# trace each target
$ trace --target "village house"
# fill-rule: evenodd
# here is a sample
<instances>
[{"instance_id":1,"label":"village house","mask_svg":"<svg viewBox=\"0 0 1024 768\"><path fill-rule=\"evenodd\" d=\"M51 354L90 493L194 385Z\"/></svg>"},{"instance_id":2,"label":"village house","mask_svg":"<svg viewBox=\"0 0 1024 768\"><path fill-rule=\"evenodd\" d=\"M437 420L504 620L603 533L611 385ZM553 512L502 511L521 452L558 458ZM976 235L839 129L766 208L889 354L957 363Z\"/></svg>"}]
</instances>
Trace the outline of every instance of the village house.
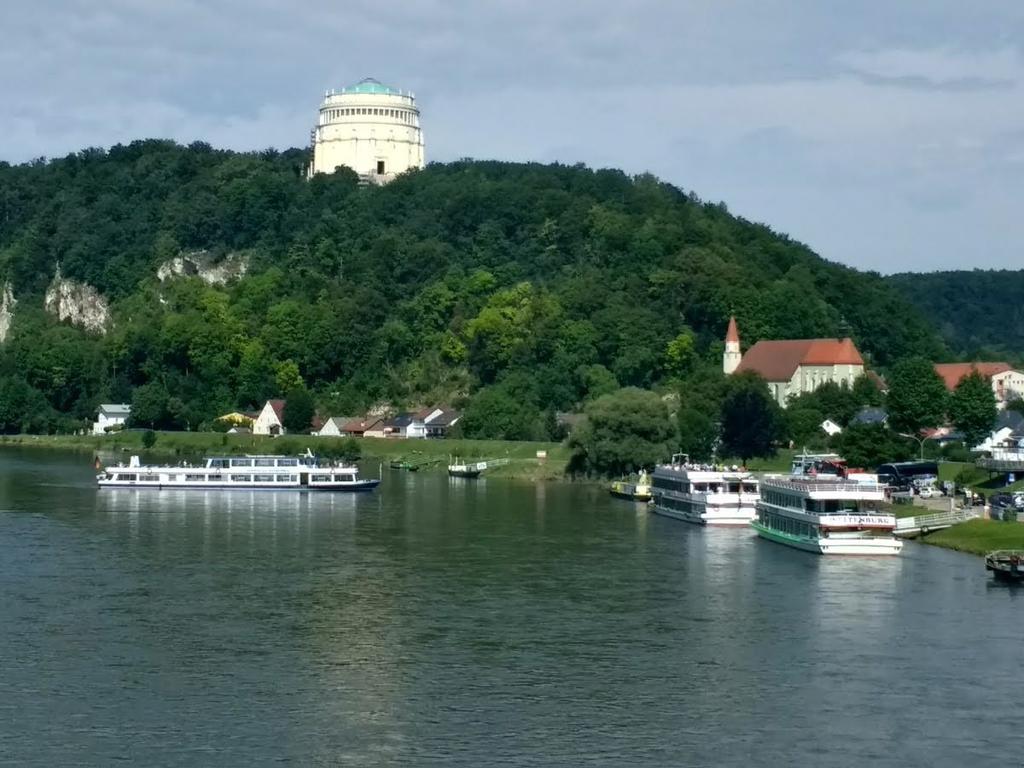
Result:
<instances>
[{"instance_id":1,"label":"village house","mask_svg":"<svg viewBox=\"0 0 1024 768\"><path fill-rule=\"evenodd\" d=\"M943 380L948 390L952 392L964 377L976 371L990 380L998 408L1004 409L1009 401L1024 398L1024 373L1014 369L1006 362L974 362L972 363L956 363L934 364L935 371Z\"/></svg>"},{"instance_id":2,"label":"village house","mask_svg":"<svg viewBox=\"0 0 1024 768\"><path fill-rule=\"evenodd\" d=\"M462 413L448 408L440 407L435 410L437 415L432 415L425 423L425 437L430 438L443 438L447 436L450 429L461 419Z\"/></svg>"},{"instance_id":3,"label":"village house","mask_svg":"<svg viewBox=\"0 0 1024 768\"><path fill-rule=\"evenodd\" d=\"M274 399L267 401L252 424L252 432L256 435L281 435L286 433L283 423L283 416L285 404L285 399Z\"/></svg>"},{"instance_id":4,"label":"village house","mask_svg":"<svg viewBox=\"0 0 1024 768\"><path fill-rule=\"evenodd\" d=\"M764 378L774 399L784 408L790 397L813 391L826 382L851 386L857 378L865 373L864 361L851 339L762 340L757 342L743 355L740 350L740 339L735 318L730 318L725 341L726 348L723 357L723 371L728 374L752 371Z\"/></svg>"},{"instance_id":5,"label":"village house","mask_svg":"<svg viewBox=\"0 0 1024 768\"><path fill-rule=\"evenodd\" d=\"M316 436L337 437L344 436L344 427L350 421L350 417L330 417L324 423L320 429L315 432Z\"/></svg>"},{"instance_id":6,"label":"village house","mask_svg":"<svg viewBox=\"0 0 1024 768\"><path fill-rule=\"evenodd\" d=\"M99 407L96 420L93 424L92 433L101 435L114 429L122 428L125 424L130 415L131 407L129 404L119 403L121 404L101 404Z\"/></svg>"}]
</instances>

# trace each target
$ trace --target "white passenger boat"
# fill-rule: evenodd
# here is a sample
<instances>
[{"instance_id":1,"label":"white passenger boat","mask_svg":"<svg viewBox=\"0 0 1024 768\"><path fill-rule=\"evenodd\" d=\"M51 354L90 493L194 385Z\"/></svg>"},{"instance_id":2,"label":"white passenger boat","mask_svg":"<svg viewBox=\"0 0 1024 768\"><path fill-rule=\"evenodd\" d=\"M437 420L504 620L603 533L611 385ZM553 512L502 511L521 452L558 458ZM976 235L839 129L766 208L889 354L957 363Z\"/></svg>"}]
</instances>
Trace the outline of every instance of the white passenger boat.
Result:
<instances>
[{"instance_id":1,"label":"white passenger boat","mask_svg":"<svg viewBox=\"0 0 1024 768\"><path fill-rule=\"evenodd\" d=\"M761 496L753 526L761 537L785 545L820 554L895 555L901 551L903 542L895 537L896 518L881 508L884 497L884 487L875 479L860 478L856 481L850 478L820 475L816 477L766 477L761 479Z\"/></svg>"},{"instance_id":2,"label":"white passenger boat","mask_svg":"<svg viewBox=\"0 0 1024 768\"><path fill-rule=\"evenodd\" d=\"M262 455L207 457L202 465L141 465L138 456L132 456L129 463L106 468L96 476L100 488L140 488L163 489L335 491L371 491L379 485L380 479L360 479L357 466L321 463L309 453L301 457Z\"/></svg>"},{"instance_id":3,"label":"white passenger boat","mask_svg":"<svg viewBox=\"0 0 1024 768\"><path fill-rule=\"evenodd\" d=\"M697 524L743 526L748 525L754 517L758 494L758 479L745 470L716 468L708 465L691 464L685 454L676 454L670 464L657 465L653 474L653 511L659 514Z\"/></svg>"}]
</instances>

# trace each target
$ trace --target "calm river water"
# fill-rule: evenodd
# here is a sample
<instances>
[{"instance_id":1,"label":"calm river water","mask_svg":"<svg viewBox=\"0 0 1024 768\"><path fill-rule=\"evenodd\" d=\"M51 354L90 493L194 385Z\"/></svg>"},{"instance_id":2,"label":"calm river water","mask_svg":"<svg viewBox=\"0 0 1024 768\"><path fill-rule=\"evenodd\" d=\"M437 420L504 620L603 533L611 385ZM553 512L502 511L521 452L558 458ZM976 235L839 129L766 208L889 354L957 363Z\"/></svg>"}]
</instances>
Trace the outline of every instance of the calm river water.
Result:
<instances>
[{"instance_id":1,"label":"calm river water","mask_svg":"<svg viewBox=\"0 0 1024 768\"><path fill-rule=\"evenodd\" d=\"M368 496L96 491L89 455L0 451L0 765L81 765L514 766L1005 766L1022 764L1024 592L991 585L979 559L912 543L895 559L828 559L758 540L747 531L706 530L658 517L588 486L533 485L386 471L381 491Z\"/></svg>"}]
</instances>

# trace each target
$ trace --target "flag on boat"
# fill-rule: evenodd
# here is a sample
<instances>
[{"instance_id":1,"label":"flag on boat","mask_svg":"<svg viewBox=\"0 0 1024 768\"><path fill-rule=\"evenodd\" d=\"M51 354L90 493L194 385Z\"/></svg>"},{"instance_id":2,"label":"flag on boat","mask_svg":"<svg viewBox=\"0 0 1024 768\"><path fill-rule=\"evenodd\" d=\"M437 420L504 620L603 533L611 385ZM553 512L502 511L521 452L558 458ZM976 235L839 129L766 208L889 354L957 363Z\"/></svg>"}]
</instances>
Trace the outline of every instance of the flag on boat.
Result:
<instances>
[{"instance_id":1,"label":"flag on boat","mask_svg":"<svg viewBox=\"0 0 1024 768\"><path fill-rule=\"evenodd\" d=\"M96 470L100 470L103 468L100 459L97 454L94 459L94 467Z\"/></svg>"}]
</instances>

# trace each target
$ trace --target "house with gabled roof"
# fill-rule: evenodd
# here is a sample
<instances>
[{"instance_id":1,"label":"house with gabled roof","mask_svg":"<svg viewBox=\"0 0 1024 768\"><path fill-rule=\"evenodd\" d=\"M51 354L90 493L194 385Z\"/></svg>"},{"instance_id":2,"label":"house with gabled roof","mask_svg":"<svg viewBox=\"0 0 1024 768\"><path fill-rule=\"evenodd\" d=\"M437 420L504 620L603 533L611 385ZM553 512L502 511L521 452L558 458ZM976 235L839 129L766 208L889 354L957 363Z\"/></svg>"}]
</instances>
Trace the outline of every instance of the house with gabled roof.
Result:
<instances>
[{"instance_id":1,"label":"house with gabled roof","mask_svg":"<svg viewBox=\"0 0 1024 768\"><path fill-rule=\"evenodd\" d=\"M762 340L757 342L738 358L740 345L739 334L734 318L730 318L726 339L726 351L723 357L723 369L727 374L734 373L753 372L765 379L772 395L781 406L785 407L789 398L804 393L813 391L826 382L852 386L855 380L865 373L864 361L851 338L780 340Z\"/></svg>"},{"instance_id":2,"label":"house with gabled roof","mask_svg":"<svg viewBox=\"0 0 1024 768\"><path fill-rule=\"evenodd\" d=\"M1005 408L1007 403L1015 399L1024 398L1024 372L1016 370L1006 362L972 362L968 363L951 363L935 364L934 369L941 378L950 392L954 390L963 378L976 371L991 381L997 405L1001 409Z\"/></svg>"},{"instance_id":3,"label":"house with gabled roof","mask_svg":"<svg viewBox=\"0 0 1024 768\"><path fill-rule=\"evenodd\" d=\"M126 403L112 404L100 404L97 413L97 419L93 424L92 433L101 435L113 430L123 428L129 417L131 410L131 405Z\"/></svg>"},{"instance_id":4,"label":"house with gabled roof","mask_svg":"<svg viewBox=\"0 0 1024 768\"><path fill-rule=\"evenodd\" d=\"M253 423L252 430L254 435L280 435L286 433L283 423L283 415L286 400L281 399L274 399L266 401Z\"/></svg>"}]
</instances>

